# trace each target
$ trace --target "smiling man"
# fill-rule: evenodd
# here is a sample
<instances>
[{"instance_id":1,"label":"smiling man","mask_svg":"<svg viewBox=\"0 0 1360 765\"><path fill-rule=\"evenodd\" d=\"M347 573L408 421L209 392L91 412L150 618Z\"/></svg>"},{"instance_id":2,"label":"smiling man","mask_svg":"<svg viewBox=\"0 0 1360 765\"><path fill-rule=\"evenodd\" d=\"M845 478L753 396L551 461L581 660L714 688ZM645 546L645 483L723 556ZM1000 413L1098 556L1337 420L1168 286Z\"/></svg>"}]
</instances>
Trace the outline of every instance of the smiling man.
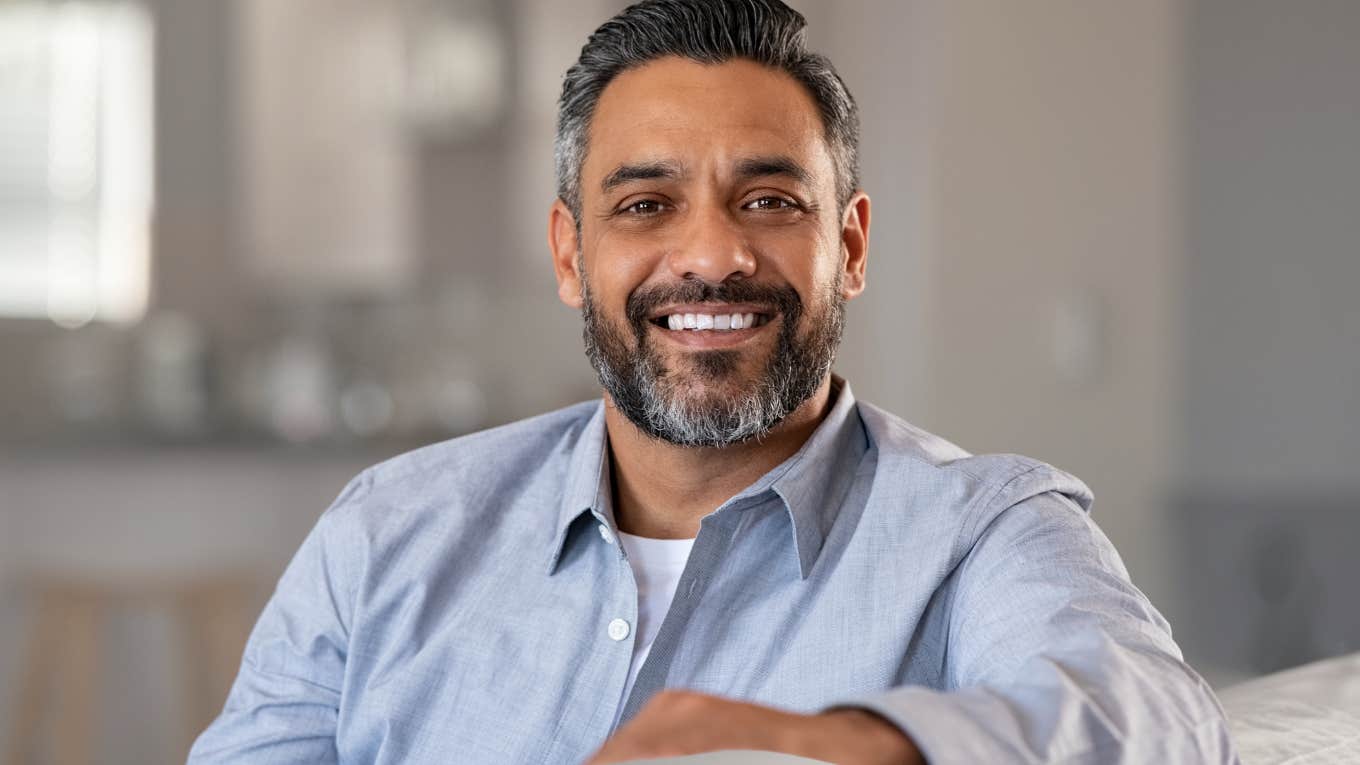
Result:
<instances>
[{"instance_id":1,"label":"smiling man","mask_svg":"<svg viewBox=\"0 0 1360 765\"><path fill-rule=\"evenodd\" d=\"M853 397L849 384L831 373L848 302L865 288L871 201L858 187L856 105L827 60L804 49L802 17L775 0L651 0L628 8L593 34L563 84L557 140L558 198L550 211L549 242L561 299L584 314L586 352L603 385L603 399L423 449L368 469L346 488L306 540L258 622L224 712L194 746L191 762L596 763L734 749L777 751L850 765L923 762L1230 762L1235 759L1220 709L1208 687L1183 661L1165 622L1130 581L1116 553L1087 515L1092 496L1078 480L1042 463L1014 456L973 456Z\"/></svg>"}]
</instances>

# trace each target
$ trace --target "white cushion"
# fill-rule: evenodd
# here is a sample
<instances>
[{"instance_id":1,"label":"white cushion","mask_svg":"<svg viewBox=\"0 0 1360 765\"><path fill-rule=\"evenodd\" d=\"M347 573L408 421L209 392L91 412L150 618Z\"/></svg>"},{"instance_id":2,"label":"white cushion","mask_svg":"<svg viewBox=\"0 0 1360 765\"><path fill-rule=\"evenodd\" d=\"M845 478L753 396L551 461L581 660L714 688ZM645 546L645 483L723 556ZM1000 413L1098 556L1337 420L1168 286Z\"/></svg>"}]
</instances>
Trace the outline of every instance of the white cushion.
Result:
<instances>
[{"instance_id":1,"label":"white cushion","mask_svg":"<svg viewBox=\"0 0 1360 765\"><path fill-rule=\"evenodd\" d=\"M1228 716L1234 741L1244 765L1270 765L1287 762L1291 765L1306 765L1317 763L1360 762L1360 653L1318 662L1253 680L1225 690L1218 694Z\"/></svg>"}]
</instances>

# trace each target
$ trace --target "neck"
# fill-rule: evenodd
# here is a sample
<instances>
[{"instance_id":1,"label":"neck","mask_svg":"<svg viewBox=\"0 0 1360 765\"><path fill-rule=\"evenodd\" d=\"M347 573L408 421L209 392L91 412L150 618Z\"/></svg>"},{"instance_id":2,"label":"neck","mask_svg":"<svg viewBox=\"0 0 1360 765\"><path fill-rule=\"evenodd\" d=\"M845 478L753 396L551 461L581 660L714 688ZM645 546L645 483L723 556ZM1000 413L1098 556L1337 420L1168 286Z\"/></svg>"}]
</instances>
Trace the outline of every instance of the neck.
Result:
<instances>
[{"instance_id":1,"label":"neck","mask_svg":"<svg viewBox=\"0 0 1360 765\"><path fill-rule=\"evenodd\" d=\"M642 537L679 539L696 537L702 518L798 451L824 419L831 406L829 375L809 398L764 437L724 447L681 447L648 436L616 409L606 393L606 426L609 438L615 520L619 530Z\"/></svg>"}]
</instances>

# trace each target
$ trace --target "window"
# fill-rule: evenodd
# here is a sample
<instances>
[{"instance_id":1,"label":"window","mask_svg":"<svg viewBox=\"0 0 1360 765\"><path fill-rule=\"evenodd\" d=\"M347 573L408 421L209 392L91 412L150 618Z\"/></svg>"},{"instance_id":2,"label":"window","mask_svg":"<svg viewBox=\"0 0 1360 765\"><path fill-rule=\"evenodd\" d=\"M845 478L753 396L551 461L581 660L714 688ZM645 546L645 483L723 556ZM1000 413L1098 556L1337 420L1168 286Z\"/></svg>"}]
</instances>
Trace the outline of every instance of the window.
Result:
<instances>
[{"instance_id":1,"label":"window","mask_svg":"<svg viewBox=\"0 0 1360 765\"><path fill-rule=\"evenodd\" d=\"M153 145L152 84L152 23L141 5L124 2L44 2L22 0L0 3L0 317L47 317L70 328L94 321L132 322L145 313L149 288Z\"/></svg>"}]
</instances>

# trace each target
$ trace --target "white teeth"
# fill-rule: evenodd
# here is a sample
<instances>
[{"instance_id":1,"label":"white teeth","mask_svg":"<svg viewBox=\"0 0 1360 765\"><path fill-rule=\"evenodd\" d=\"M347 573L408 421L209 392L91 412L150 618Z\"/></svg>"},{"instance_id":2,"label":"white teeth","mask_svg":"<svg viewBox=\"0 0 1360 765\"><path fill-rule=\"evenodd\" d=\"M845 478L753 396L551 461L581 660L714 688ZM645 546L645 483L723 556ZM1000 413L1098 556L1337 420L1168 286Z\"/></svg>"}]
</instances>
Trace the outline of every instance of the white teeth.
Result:
<instances>
[{"instance_id":1,"label":"white teeth","mask_svg":"<svg viewBox=\"0 0 1360 765\"><path fill-rule=\"evenodd\" d=\"M694 313L685 314L671 314L666 317L666 326L672 330L720 331L737 330L755 327L755 313L714 314Z\"/></svg>"}]
</instances>

